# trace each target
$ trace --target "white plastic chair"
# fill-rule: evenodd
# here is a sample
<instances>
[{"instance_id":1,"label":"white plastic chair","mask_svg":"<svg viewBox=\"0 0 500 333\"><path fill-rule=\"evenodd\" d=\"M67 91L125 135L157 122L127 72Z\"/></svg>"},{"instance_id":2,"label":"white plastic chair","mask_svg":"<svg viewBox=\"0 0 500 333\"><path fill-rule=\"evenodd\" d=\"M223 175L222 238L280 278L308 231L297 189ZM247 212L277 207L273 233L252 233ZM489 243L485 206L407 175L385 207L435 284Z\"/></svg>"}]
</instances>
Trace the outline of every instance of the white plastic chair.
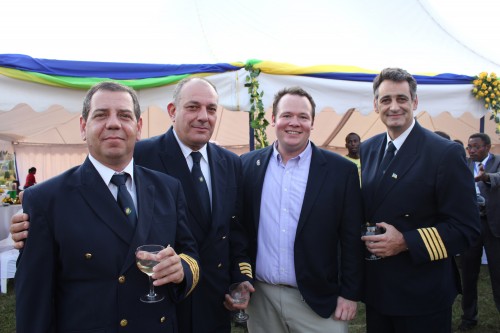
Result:
<instances>
[{"instance_id":1,"label":"white plastic chair","mask_svg":"<svg viewBox=\"0 0 500 333\"><path fill-rule=\"evenodd\" d=\"M13 243L10 236L0 242L0 260L0 291L5 294L7 291L7 279L14 278L16 270L16 262L19 255L19 250L13 248Z\"/></svg>"}]
</instances>

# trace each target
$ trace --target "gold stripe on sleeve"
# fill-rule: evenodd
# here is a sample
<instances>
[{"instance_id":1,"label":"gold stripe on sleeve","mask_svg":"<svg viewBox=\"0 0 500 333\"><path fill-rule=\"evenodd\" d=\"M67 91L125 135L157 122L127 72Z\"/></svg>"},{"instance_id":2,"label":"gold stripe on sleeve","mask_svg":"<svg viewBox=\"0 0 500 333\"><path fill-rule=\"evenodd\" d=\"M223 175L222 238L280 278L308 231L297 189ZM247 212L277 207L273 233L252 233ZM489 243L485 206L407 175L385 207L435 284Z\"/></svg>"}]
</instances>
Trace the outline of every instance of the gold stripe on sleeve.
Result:
<instances>
[{"instance_id":1,"label":"gold stripe on sleeve","mask_svg":"<svg viewBox=\"0 0 500 333\"><path fill-rule=\"evenodd\" d=\"M182 253L178 255L180 256L179 257L187 263L192 273L193 278L192 285L186 296L190 294L194 289L198 283L199 281L199 267L197 261L195 260L191 257L183 253Z\"/></svg>"},{"instance_id":2,"label":"gold stripe on sleeve","mask_svg":"<svg viewBox=\"0 0 500 333\"><path fill-rule=\"evenodd\" d=\"M416 229L418 230L423 241L426 247L430 257L431 261L437 260L444 259L448 258L448 254L441 237L440 237L439 233L435 227L431 227L427 228Z\"/></svg>"},{"instance_id":3,"label":"gold stripe on sleeve","mask_svg":"<svg viewBox=\"0 0 500 333\"><path fill-rule=\"evenodd\" d=\"M244 263L239 263L240 270L241 274L243 274L249 277L249 278L253 278L252 269L250 264L248 263L242 262Z\"/></svg>"},{"instance_id":4,"label":"gold stripe on sleeve","mask_svg":"<svg viewBox=\"0 0 500 333\"><path fill-rule=\"evenodd\" d=\"M431 234L430 233L428 228L424 228L420 229L422 230L432 251L433 253L433 258L435 258L431 260L438 260L439 258L435 244Z\"/></svg>"},{"instance_id":5,"label":"gold stripe on sleeve","mask_svg":"<svg viewBox=\"0 0 500 333\"><path fill-rule=\"evenodd\" d=\"M446 248L439 234L438 230L434 227L430 228L429 228L431 232L434 236L433 238L435 239L436 246L441 255L440 259L444 259L448 258L448 256Z\"/></svg>"},{"instance_id":6,"label":"gold stripe on sleeve","mask_svg":"<svg viewBox=\"0 0 500 333\"><path fill-rule=\"evenodd\" d=\"M422 239L430 257L431 261L435 260L434 256L426 237L422 229L417 229Z\"/></svg>"}]
</instances>

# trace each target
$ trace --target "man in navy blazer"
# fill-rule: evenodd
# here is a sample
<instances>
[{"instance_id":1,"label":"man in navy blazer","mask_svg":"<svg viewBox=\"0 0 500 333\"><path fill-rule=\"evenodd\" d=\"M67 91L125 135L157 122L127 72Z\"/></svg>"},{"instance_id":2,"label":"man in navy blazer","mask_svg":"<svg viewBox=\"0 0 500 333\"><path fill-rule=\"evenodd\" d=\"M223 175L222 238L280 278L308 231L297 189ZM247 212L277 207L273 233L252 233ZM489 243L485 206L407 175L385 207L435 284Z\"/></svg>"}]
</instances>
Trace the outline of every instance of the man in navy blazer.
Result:
<instances>
[{"instance_id":1,"label":"man in navy blazer","mask_svg":"<svg viewBox=\"0 0 500 333\"><path fill-rule=\"evenodd\" d=\"M134 157L137 164L168 174L180 180L188 200L188 225L198 244L200 256L201 275L199 284L192 294L178 306L178 316L181 333L229 333L231 329L230 324L230 312L224 307L225 295L231 282L239 282L253 278L249 262L234 262L231 257L230 234L230 226L237 215L237 201L241 178L241 161L237 155L209 141L215 127L217 115L218 94L214 86L207 80L200 78L188 78L179 82L174 93L173 100L168 106L168 111L174 125L165 134L137 142ZM190 169L193 163L190 155L191 151L199 151L203 155L202 168L211 196L211 218L204 217L192 178Z\"/></svg>"},{"instance_id":2,"label":"man in navy blazer","mask_svg":"<svg viewBox=\"0 0 500 333\"><path fill-rule=\"evenodd\" d=\"M26 242L16 273L16 330L21 333L44 332L118 332L124 330L132 332L178 332L174 304L187 296L195 287L199 278L196 243L187 226L187 207L182 188L177 179L133 164L133 152L135 143L140 137L142 122L137 96L132 89L113 82L103 82L92 87L85 98L80 124L82 139L88 143L89 155L83 164L25 191L22 208L30 215L30 235ZM148 293L148 276L137 268L135 254L137 247L146 244L158 244L167 247L155 256L154 260L159 262L154 268L156 292L165 295L164 300L156 303L144 303L138 298ZM133 206L122 210L116 200L117 193L123 190L129 193ZM129 174L125 189L119 189L110 181L115 173ZM127 213L137 211L135 222L128 220Z\"/></svg>"},{"instance_id":3,"label":"man in navy blazer","mask_svg":"<svg viewBox=\"0 0 500 333\"><path fill-rule=\"evenodd\" d=\"M137 142L134 153L134 159L137 164L172 176L180 180L188 203L188 226L198 245L200 256L201 276L197 287L191 295L177 306L177 313L180 333L229 333L231 329L230 324L230 310L245 309L247 304L233 304L229 298L224 299L230 283L252 280L252 269L248 262L236 262L231 259L231 246L229 238L230 225L236 220L238 208L237 202L241 178L241 161L236 154L209 142L215 127L218 96L215 86L206 79L191 77L180 81L176 87L172 101L167 108L173 122L173 128L169 129L165 134ZM190 153L198 150L202 155L201 165L211 196L211 215L208 219L202 212L190 171L193 163ZM17 248L21 248L26 237L29 224L27 214L17 214L12 219L11 232Z\"/></svg>"},{"instance_id":4,"label":"man in navy blazer","mask_svg":"<svg viewBox=\"0 0 500 333\"><path fill-rule=\"evenodd\" d=\"M366 261L366 276L365 295L367 326L367 333L447 333L451 332L451 311L453 302L460 289L460 281L454 258L456 254L463 253L479 236L479 219L472 176L466 165L464 150L457 144L441 137L423 128L415 121L413 111L417 109L418 102L416 81L407 71L395 68L386 68L374 80L374 106L388 132L377 135L361 144L362 189L366 221L385 229L385 234L362 237L368 250L383 259ZM386 150L392 146L396 148L395 155L383 173L380 166Z\"/></svg>"},{"instance_id":5,"label":"man in navy blazer","mask_svg":"<svg viewBox=\"0 0 500 333\"><path fill-rule=\"evenodd\" d=\"M311 96L300 87L286 88L276 94L273 105L272 125L276 128L277 140L273 145L243 155L243 209L241 229L232 237L242 245L237 253L242 256L248 255L255 271L255 289L248 308L249 318L248 327L250 332L347 332L347 322L356 315L356 302L360 299L362 286L363 248L360 238L360 229L362 222L362 211L359 178L356 165L339 155L316 147L309 139L314 120L315 105Z\"/></svg>"}]
</instances>

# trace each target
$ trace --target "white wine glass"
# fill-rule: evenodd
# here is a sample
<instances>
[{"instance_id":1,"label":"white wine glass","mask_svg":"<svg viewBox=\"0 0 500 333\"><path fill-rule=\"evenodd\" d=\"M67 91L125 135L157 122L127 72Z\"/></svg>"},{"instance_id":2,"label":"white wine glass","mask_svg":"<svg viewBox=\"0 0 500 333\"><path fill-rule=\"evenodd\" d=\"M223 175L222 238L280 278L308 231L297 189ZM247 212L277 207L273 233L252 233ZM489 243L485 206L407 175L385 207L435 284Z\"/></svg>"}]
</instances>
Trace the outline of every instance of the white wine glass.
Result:
<instances>
[{"instance_id":1,"label":"white wine glass","mask_svg":"<svg viewBox=\"0 0 500 333\"><path fill-rule=\"evenodd\" d=\"M242 304L248 301L250 294L249 287L247 283L243 282L244 283L235 283L229 286L229 293L232 299L235 304ZM242 310L239 310L234 316L233 318L236 323L245 323L249 319L249 315Z\"/></svg>"},{"instance_id":2,"label":"white wine glass","mask_svg":"<svg viewBox=\"0 0 500 333\"><path fill-rule=\"evenodd\" d=\"M375 225L375 224L366 223L366 224L362 226L361 233L362 236L369 236L381 234L384 232L384 229ZM372 253L367 250L368 254L365 257L366 260L378 260L382 258Z\"/></svg>"},{"instance_id":3,"label":"white wine glass","mask_svg":"<svg viewBox=\"0 0 500 333\"><path fill-rule=\"evenodd\" d=\"M155 258L155 255L159 252L165 248L161 245L144 245L137 248L136 253L136 263L138 268L144 273L148 275L149 281L149 293L140 297L140 301L147 303L154 303L162 301L164 298L164 296L155 292L153 282L152 276L153 272L153 267L159 263Z\"/></svg>"}]
</instances>

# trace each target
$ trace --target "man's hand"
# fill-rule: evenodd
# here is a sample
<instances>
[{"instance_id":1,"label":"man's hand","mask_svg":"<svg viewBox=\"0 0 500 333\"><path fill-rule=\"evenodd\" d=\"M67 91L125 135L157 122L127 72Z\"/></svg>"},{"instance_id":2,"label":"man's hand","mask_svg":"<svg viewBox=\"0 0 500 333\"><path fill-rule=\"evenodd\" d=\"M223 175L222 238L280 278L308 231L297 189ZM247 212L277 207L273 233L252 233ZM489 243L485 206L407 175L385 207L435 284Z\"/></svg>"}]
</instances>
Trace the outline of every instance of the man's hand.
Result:
<instances>
[{"instance_id":1,"label":"man's hand","mask_svg":"<svg viewBox=\"0 0 500 333\"><path fill-rule=\"evenodd\" d=\"M475 182L483 181L484 182L489 182L489 175L485 172L484 167L483 165L480 165L478 169L477 177L476 175L475 178Z\"/></svg>"},{"instance_id":2,"label":"man's hand","mask_svg":"<svg viewBox=\"0 0 500 333\"><path fill-rule=\"evenodd\" d=\"M171 282L178 284L184 280L184 272L180 257L176 253L172 247L168 246L167 247L154 256L155 256L154 260L160 261L153 269L153 273L152 278L156 280L153 282L155 286L159 286L167 284Z\"/></svg>"},{"instance_id":3,"label":"man's hand","mask_svg":"<svg viewBox=\"0 0 500 333\"><path fill-rule=\"evenodd\" d=\"M11 237L15 243L14 244L15 249L20 249L24 247L24 240L28 237L29 219L29 215L24 213L20 213L15 215L11 218L11 222L10 229Z\"/></svg>"},{"instance_id":4,"label":"man's hand","mask_svg":"<svg viewBox=\"0 0 500 333\"><path fill-rule=\"evenodd\" d=\"M334 319L344 321L348 321L354 319L356 315L357 307L357 302L349 300L346 299L340 296L337 299L337 306L334 313Z\"/></svg>"},{"instance_id":5,"label":"man's hand","mask_svg":"<svg viewBox=\"0 0 500 333\"><path fill-rule=\"evenodd\" d=\"M384 222L376 223L377 226L385 229L385 233L377 235L369 236L364 236L360 238L364 241L367 249L372 253L380 257L384 257L393 256L407 250L406 242L401 232L400 232L393 226Z\"/></svg>"},{"instance_id":6,"label":"man's hand","mask_svg":"<svg viewBox=\"0 0 500 333\"><path fill-rule=\"evenodd\" d=\"M235 304L232 298L229 294L225 294L225 297L224 306L230 311L244 310L247 308L250 298L249 296L245 303ZM246 281L245 281L241 284L246 284L249 291L251 293L255 292L255 290L253 286L250 282Z\"/></svg>"}]
</instances>

